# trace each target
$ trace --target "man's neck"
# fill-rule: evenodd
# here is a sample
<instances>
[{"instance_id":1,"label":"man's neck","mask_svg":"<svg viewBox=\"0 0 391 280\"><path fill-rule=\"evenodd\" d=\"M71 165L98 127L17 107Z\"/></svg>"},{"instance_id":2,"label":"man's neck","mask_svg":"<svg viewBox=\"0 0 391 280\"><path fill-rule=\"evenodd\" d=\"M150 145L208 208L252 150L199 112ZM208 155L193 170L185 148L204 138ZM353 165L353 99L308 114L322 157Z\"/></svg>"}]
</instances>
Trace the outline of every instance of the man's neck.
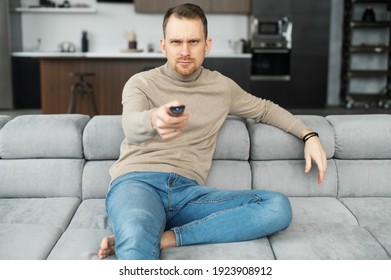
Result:
<instances>
[{"instance_id":1,"label":"man's neck","mask_svg":"<svg viewBox=\"0 0 391 280\"><path fill-rule=\"evenodd\" d=\"M167 62L165 66L167 73L167 75L171 78L184 82L192 82L198 79L198 78L201 74L203 66L202 68L202 66L197 69L196 71L189 75L182 75L176 72L174 68Z\"/></svg>"}]
</instances>

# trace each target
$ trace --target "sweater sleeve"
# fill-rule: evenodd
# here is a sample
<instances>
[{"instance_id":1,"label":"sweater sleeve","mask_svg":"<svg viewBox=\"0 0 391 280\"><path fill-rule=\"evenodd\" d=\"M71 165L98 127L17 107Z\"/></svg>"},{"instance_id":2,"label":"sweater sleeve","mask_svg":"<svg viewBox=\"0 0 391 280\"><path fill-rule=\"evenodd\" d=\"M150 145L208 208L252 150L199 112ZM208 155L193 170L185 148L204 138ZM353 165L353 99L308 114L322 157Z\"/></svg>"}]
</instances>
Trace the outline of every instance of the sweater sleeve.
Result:
<instances>
[{"instance_id":1,"label":"sweater sleeve","mask_svg":"<svg viewBox=\"0 0 391 280\"><path fill-rule=\"evenodd\" d=\"M126 138L129 142L137 144L144 142L155 136L156 132L153 128L150 120L151 112L156 109L151 109L149 103L147 96L138 88L133 77L125 84L123 91L122 96L123 113L122 111L122 125L124 132Z\"/></svg>"},{"instance_id":2,"label":"sweater sleeve","mask_svg":"<svg viewBox=\"0 0 391 280\"><path fill-rule=\"evenodd\" d=\"M309 128L302 121L288 111L271 101L254 96L240 88L235 82L231 81L231 99L230 114L234 114L244 118L254 119L257 122L265 123L279 128L300 138L301 138L302 131Z\"/></svg>"}]
</instances>

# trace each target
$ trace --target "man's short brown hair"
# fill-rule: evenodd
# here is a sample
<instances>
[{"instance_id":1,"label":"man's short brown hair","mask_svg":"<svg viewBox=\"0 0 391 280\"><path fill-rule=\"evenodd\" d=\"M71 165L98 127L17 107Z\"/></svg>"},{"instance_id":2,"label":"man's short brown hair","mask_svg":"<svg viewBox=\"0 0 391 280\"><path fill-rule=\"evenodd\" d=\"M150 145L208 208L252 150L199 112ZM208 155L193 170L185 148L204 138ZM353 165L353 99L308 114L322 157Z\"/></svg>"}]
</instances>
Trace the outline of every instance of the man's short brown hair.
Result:
<instances>
[{"instance_id":1,"label":"man's short brown hair","mask_svg":"<svg viewBox=\"0 0 391 280\"><path fill-rule=\"evenodd\" d=\"M207 39L208 35L207 19L202 9L197 5L189 3L187 3L175 7L169 8L166 13L164 17L163 24L163 34L165 39L165 32L168 20L169 19L171 15L173 15L180 19L183 18L190 19L194 19L198 18L201 19L204 29L205 39Z\"/></svg>"}]
</instances>

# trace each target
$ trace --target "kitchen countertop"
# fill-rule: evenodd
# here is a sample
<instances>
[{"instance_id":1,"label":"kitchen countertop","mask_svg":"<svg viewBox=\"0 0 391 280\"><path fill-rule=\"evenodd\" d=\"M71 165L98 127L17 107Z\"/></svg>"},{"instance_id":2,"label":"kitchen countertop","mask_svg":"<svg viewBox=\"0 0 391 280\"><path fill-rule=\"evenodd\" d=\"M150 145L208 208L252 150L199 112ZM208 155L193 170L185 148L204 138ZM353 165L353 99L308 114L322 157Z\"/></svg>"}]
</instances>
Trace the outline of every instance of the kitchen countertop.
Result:
<instances>
[{"instance_id":1,"label":"kitchen countertop","mask_svg":"<svg viewBox=\"0 0 391 280\"><path fill-rule=\"evenodd\" d=\"M65 52L13 52L12 55L14 57L24 57L47 58L111 58L148 59L165 58L164 54L156 52L149 53L147 52L85 52L87 53L79 52L75 52L71 53ZM251 53L240 53L242 54L223 52L213 52L209 54L208 53L207 57L214 58L251 58Z\"/></svg>"}]
</instances>

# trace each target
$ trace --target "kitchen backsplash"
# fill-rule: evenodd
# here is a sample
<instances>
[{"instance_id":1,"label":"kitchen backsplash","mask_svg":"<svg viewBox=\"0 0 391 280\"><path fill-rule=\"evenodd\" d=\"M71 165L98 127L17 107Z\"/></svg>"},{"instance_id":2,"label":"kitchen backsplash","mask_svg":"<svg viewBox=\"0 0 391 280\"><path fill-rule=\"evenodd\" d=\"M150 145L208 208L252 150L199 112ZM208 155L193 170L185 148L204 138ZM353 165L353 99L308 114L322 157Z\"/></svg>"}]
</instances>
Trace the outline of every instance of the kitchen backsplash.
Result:
<instances>
[{"instance_id":1,"label":"kitchen backsplash","mask_svg":"<svg viewBox=\"0 0 391 280\"><path fill-rule=\"evenodd\" d=\"M116 3L112 4L95 2L97 0L69 0L71 5L86 4L95 9L95 13L22 13L22 41L24 51L58 51L61 42L70 42L75 45L76 51L80 51L82 32L87 30L89 41L89 51L96 52L117 52L127 48L126 33L135 32L137 37L138 48L146 50L149 46L160 52L159 41L162 36L162 23L163 15L147 14L140 14L135 12L133 4ZM248 15L208 15L209 27L209 35L213 40L212 52L233 52L233 41L248 38ZM21 6L38 5L40 0L21 0ZM55 4L63 4L62 0L54 0Z\"/></svg>"}]
</instances>

